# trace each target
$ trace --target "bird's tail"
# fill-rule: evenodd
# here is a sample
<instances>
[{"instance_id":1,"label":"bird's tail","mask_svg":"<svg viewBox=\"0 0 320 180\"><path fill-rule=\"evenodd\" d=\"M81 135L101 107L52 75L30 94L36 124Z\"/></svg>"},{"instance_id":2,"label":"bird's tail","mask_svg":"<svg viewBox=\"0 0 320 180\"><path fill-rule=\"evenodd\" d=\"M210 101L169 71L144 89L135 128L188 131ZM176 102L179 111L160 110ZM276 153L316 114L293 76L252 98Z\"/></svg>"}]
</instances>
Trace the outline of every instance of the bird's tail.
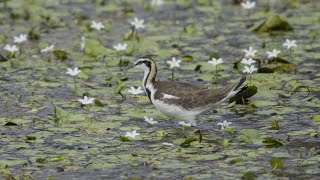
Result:
<instances>
[{"instance_id":1,"label":"bird's tail","mask_svg":"<svg viewBox=\"0 0 320 180\"><path fill-rule=\"evenodd\" d=\"M246 76L244 75L239 81L230 86L227 90L228 94L227 92L228 95L227 98L231 97L237 94L242 92L247 89L247 88L246 84L245 86L242 86L246 80Z\"/></svg>"}]
</instances>

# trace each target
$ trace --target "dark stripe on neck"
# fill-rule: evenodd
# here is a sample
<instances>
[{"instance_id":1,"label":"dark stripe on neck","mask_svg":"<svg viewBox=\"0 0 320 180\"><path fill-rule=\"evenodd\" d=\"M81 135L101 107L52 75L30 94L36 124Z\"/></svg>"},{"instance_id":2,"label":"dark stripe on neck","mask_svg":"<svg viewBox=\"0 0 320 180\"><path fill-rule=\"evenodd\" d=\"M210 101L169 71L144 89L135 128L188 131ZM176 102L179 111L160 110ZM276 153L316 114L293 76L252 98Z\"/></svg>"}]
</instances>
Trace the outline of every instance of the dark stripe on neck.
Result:
<instances>
[{"instance_id":1,"label":"dark stripe on neck","mask_svg":"<svg viewBox=\"0 0 320 180\"><path fill-rule=\"evenodd\" d=\"M150 101L152 102L151 99L151 91L147 88L147 84L153 85L156 80L157 70L157 68L155 64L151 64L151 62L148 67L149 67L149 72L145 80L144 85L144 86L146 90L147 95Z\"/></svg>"}]
</instances>

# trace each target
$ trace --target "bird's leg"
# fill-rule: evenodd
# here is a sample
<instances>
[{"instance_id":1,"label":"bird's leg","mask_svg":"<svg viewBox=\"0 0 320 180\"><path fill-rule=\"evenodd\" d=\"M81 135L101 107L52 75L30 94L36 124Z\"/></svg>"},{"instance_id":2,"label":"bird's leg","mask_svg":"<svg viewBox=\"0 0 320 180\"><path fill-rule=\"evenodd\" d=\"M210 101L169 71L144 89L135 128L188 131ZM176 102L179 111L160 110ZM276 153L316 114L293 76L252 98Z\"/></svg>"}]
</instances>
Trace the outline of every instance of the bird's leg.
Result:
<instances>
[{"instance_id":1,"label":"bird's leg","mask_svg":"<svg viewBox=\"0 0 320 180\"><path fill-rule=\"evenodd\" d=\"M194 132L194 134L199 135L199 142L203 141L202 140L202 130L200 129L195 129Z\"/></svg>"}]
</instances>

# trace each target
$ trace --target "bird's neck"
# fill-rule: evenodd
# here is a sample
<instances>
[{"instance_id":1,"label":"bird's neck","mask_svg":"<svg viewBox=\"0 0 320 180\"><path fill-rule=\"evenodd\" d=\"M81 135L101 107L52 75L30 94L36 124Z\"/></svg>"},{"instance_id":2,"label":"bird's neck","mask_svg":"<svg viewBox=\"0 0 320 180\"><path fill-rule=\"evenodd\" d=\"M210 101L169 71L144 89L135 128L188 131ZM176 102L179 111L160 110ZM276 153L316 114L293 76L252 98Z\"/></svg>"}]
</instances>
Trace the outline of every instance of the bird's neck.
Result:
<instances>
[{"instance_id":1,"label":"bird's neck","mask_svg":"<svg viewBox=\"0 0 320 180\"><path fill-rule=\"evenodd\" d=\"M150 100L151 98L151 92L155 91L154 90L154 84L157 80L158 82L157 73L157 68L155 64L151 64L150 68L149 69L145 71L143 81L143 87L145 91L149 98Z\"/></svg>"}]
</instances>

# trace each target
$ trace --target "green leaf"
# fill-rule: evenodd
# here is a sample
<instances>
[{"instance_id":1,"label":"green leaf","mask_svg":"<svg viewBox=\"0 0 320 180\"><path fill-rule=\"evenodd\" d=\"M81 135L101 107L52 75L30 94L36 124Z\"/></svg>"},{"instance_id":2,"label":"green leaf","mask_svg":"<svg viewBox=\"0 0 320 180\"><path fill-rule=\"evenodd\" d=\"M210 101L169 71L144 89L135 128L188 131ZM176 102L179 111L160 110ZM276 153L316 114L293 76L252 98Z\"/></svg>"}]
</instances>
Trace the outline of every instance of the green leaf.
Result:
<instances>
[{"instance_id":1,"label":"green leaf","mask_svg":"<svg viewBox=\"0 0 320 180\"><path fill-rule=\"evenodd\" d=\"M194 32L194 27L191 25L187 25L189 26L185 26L183 29L184 32L188 34L190 34Z\"/></svg>"},{"instance_id":2,"label":"green leaf","mask_svg":"<svg viewBox=\"0 0 320 180\"><path fill-rule=\"evenodd\" d=\"M258 130L252 129L246 129L241 132L243 133L236 138L245 143L262 144L262 140L263 140L260 135Z\"/></svg>"},{"instance_id":3,"label":"green leaf","mask_svg":"<svg viewBox=\"0 0 320 180\"><path fill-rule=\"evenodd\" d=\"M193 56L189 55L184 55L186 56L182 56L181 59L181 60L186 61L192 61L194 59Z\"/></svg>"},{"instance_id":4,"label":"green leaf","mask_svg":"<svg viewBox=\"0 0 320 180\"><path fill-rule=\"evenodd\" d=\"M265 20L261 23L257 25L252 28L252 31L259 33L263 32L276 31L289 31L293 30L293 28L288 22L284 20L278 15L271 15Z\"/></svg>"},{"instance_id":5,"label":"green leaf","mask_svg":"<svg viewBox=\"0 0 320 180\"><path fill-rule=\"evenodd\" d=\"M191 142L198 140L197 139L193 137L189 137L185 139L180 145L182 147L189 147Z\"/></svg>"},{"instance_id":6,"label":"green leaf","mask_svg":"<svg viewBox=\"0 0 320 180\"><path fill-rule=\"evenodd\" d=\"M262 141L266 146L272 148L270 147L275 147L275 148L283 146L283 144L279 141L275 139L271 138L266 138Z\"/></svg>"},{"instance_id":7,"label":"green leaf","mask_svg":"<svg viewBox=\"0 0 320 180\"><path fill-rule=\"evenodd\" d=\"M232 128L226 128L223 130L229 134L229 135L233 136L234 134L234 129Z\"/></svg>"},{"instance_id":8,"label":"green leaf","mask_svg":"<svg viewBox=\"0 0 320 180\"><path fill-rule=\"evenodd\" d=\"M256 179L258 176L256 174L250 173L246 173L240 178L246 180Z\"/></svg>"},{"instance_id":9,"label":"green leaf","mask_svg":"<svg viewBox=\"0 0 320 180\"><path fill-rule=\"evenodd\" d=\"M122 90L125 86L120 79L119 81L118 79L116 86L114 88L114 93L116 94L120 94Z\"/></svg>"},{"instance_id":10,"label":"green leaf","mask_svg":"<svg viewBox=\"0 0 320 180\"><path fill-rule=\"evenodd\" d=\"M258 68L258 73L274 73L274 69L266 67L260 67L262 68Z\"/></svg>"},{"instance_id":11,"label":"green leaf","mask_svg":"<svg viewBox=\"0 0 320 180\"><path fill-rule=\"evenodd\" d=\"M85 45L84 50L85 54L90 55L88 56L96 57L100 55L106 55L115 54L115 51L112 50L105 47L99 42L95 40L91 39L86 39L85 41Z\"/></svg>"},{"instance_id":12,"label":"green leaf","mask_svg":"<svg viewBox=\"0 0 320 180\"><path fill-rule=\"evenodd\" d=\"M28 39L31 40L39 40L40 38L40 34L38 28L36 31L34 26L33 29L32 27L28 33Z\"/></svg>"},{"instance_id":13,"label":"green leaf","mask_svg":"<svg viewBox=\"0 0 320 180\"><path fill-rule=\"evenodd\" d=\"M66 60L67 58L68 53L66 51L62 50L56 50L56 49L52 51L55 56L58 60Z\"/></svg>"},{"instance_id":14,"label":"green leaf","mask_svg":"<svg viewBox=\"0 0 320 180\"><path fill-rule=\"evenodd\" d=\"M318 124L320 124L320 111L318 115L317 113L317 115L313 117L313 121Z\"/></svg>"},{"instance_id":15,"label":"green leaf","mask_svg":"<svg viewBox=\"0 0 320 180\"><path fill-rule=\"evenodd\" d=\"M26 135L27 140L36 140L36 137L34 136L30 136Z\"/></svg>"},{"instance_id":16,"label":"green leaf","mask_svg":"<svg viewBox=\"0 0 320 180\"><path fill-rule=\"evenodd\" d=\"M202 66L203 65L199 64L195 67L194 71L201 71L201 68Z\"/></svg>"},{"instance_id":17,"label":"green leaf","mask_svg":"<svg viewBox=\"0 0 320 180\"><path fill-rule=\"evenodd\" d=\"M280 159L276 158L277 157L273 157L271 158L270 158L269 162L273 170L274 169L282 169L283 168L283 164Z\"/></svg>"},{"instance_id":18,"label":"green leaf","mask_svg":"<svg viewBox=\"0 0 320 180\"><path fill-rule=\"evenodd\" d=\"M17 126L17 124L13 122L9 122L11 121L8 122L3 125L6 126Z\"/></svg>"},{"instance_id":19,"label":"green leaf","mask_svg":"<svg viewBox=\"0 0 320 180\"><path fill-rule=\"evenodd\" d=\"M280 128L277 120L272 120L272 125L271 129L274 130L279 130L279 128Z\"/></svg>"},{"instance_id":20,"label":"green leaf","mask_svg":"<svg viewBox=\"0 0 320 180\"><path fill-rule=\"evenodd\" d=\"M60 155L56 156L50 159L49 161L59 161L64 159L65 157L63 155Z\"/></svg>"},{"instance_id":21,"label":"green leaf","mask_svg":"<svg viewBox=\"0 0 320 180\"><path fill-rule=\"evenodd\" d=\"M95 100L95 105L101 107L103 107L103 105L100 100L96 99Z\"/></svg>"},{"instance_id":22,"label":"green leaf","mask_svg":"<svg viewBox=\"0 0 320 180\"><path fill-rule=\"evenodd\" d=\"M224 148L228 147L229 143L229 140L227 139L223 139L221 144L223 148Z\"/></svg>"},{"instance_id":23,"label":"green leaf","mask_svg":"<svg viewBox=\"0 0 320 180\"><path fill-rule=\"evenodd\" d=\"M121 135L119 135L120 140L123 142L127 142L131 141L129 138Z\"/></svg>"},{"instance_id":24,"label":"green leaf","mask_svg":"<svg viewBox=\"0 0 320 180\"><path fill-rule=\"evenodd\" d=\"M0 62L4 62L7 61L7 57L6 59L3 55L0 54Z\"/></svg>"},{"instance_id":25,"label":"green leaf","mask_svg":"<svg viewBox=\"0 0 320 180\"><path fill-rule=\"evenodd\" d=\"M70 114L62 109L56 106L55 105L54 110L56 120L61 121L68 120L68 119L70 116Z\"/></svg>"},{"instance_id":26,"label":"green leaf","mask_svg":"<svg viewBox=\"0 0 320 180\"><path fill-rule=\"evenodd\" d=\"M163 137L167 135L168 133L164 130L160 130L156 131L156 136L159 137Z\"/></svg>"},{"instance_id":27,"label":"green leaf","mask_svg":"<svg viewBox=\"0 0 320 180\"><path fill-rule=\"evenodd\" d=\"M41 158L37 158L36 161L38 163L45 163L46 159L47 158L39 157Z\"/></svg>"}]
</instances>

